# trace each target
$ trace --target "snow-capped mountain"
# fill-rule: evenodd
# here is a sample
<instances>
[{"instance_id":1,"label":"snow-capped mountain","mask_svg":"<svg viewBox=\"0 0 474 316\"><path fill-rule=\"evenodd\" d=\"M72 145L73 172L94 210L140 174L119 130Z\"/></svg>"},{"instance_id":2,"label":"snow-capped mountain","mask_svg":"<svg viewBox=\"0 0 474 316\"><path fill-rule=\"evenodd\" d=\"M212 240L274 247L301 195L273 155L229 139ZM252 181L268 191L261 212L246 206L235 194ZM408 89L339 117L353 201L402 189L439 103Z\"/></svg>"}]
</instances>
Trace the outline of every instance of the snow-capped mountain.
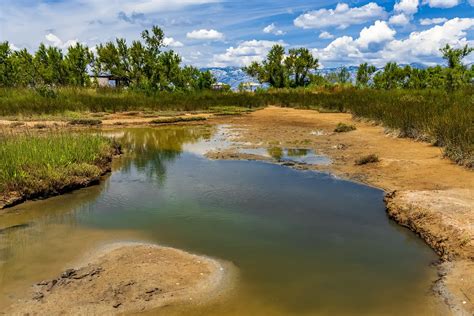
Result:
<instances>
[{"instance_id":1,"label":"snow-capped mountain","mask_svg":"<svg viewBox=\"0 0 474 316\"><path fill-rule=\"evenodd\" d=\"M233 90L237 90L240 83L245 82L257 82L257 80L248 75L239 67L212 67L208 68L203 68L200 70L205 71L209 70L213 74L217 81L230 85ZM357 66L346 66L347 69L350 75L351 80L355 82L356 75L358 68ZM325 75L332 72L339 71L341 67L335 68L328 68L318 69L317 72L322 75ZM426 65L418 63L413 63L409 65L413 68L423 69L427 67ZM401 67L406 66L401 64ZM377 69L381 70L382 68Z\"/></svg>"}]
</instances>

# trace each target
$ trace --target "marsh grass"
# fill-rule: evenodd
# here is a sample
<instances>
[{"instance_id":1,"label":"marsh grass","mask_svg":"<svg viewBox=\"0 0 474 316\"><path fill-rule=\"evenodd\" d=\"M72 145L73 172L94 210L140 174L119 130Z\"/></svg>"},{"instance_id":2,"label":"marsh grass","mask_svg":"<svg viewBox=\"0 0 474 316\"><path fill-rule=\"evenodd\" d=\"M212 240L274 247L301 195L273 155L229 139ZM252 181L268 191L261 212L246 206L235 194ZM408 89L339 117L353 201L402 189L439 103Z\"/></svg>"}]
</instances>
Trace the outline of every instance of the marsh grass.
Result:
<instances>
[{"instance_id":1,"label":"marsh grass","mask_svg":"<svg viewBox=\"0 0 474 316\"><path fill-rule=\"evenodd\" d=\"M154 113L163 111L200 113L206 111L221 115L236 115L269 105L318 110L324 112L350 112L356 117L362 117L382 125L392 130L397 130L400 136L429 141L435 145L443 147L445 155L459 164L474 167L474 87L450 93L439 90L387 90L343 88L335 90L311 89L287 89L271 90L267 92L247 93L217 92L212 91L196 92L172 92L150 93L116 89L83 89L63 88L55 90L55 98L44 96L33 89L0 89L0 116L59 115L63 113L77 116L77 113L108 113L138 111Z\"/></svg>"},{"instance_id":2,"label":"marsh grass","mask_svg":"<svg viewBox=\"0 0 474 316\"><path fill-rule=\"evenodd\" d=\"M69 186L73 186L97 177L103 172L103 168L113 155L113 142L105 137L89 134L76 134L48 131L41 134L27 132L11 134L0 130L0 197L10 192L16 192L22 196L29 196L54 194Z\"/></svg>"}]
</instances>

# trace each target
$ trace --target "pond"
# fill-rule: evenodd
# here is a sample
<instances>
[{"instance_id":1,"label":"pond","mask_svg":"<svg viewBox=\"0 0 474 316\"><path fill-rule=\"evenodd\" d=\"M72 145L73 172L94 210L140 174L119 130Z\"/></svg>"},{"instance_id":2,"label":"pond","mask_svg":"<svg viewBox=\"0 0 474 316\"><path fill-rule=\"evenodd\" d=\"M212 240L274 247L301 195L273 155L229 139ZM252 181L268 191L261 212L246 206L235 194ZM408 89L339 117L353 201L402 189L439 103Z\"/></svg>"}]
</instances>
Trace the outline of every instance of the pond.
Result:
<instances>
[{"instance_id":1,"label":"pond","mask_svg":"<svg viewBox=\"0 0 474 316\"><path fill-rule=\"evenodd\" d=\"M164 314L183 314L204 315L382 315L433 314L436 305L429 288L436 277L436 269L430 265L438 257L412 233L390 221L386 216L382 191L317 172L296 170L268 162L208 160L203 154L207 149L215 150L217 133L214 127L188 127L141 128L117 130L107 133L123 140L132 153L115 160L113 173L100 185L46 200L25 203L0 216L0 249L0 309L20 295L33 283L54 276L93 248L112 241L140 240L174 247L232 262L239 268L238 282L227 299L205 306L170 308ZM282 154L299 156L286 150Z\"/></svg>"}]
</instances>

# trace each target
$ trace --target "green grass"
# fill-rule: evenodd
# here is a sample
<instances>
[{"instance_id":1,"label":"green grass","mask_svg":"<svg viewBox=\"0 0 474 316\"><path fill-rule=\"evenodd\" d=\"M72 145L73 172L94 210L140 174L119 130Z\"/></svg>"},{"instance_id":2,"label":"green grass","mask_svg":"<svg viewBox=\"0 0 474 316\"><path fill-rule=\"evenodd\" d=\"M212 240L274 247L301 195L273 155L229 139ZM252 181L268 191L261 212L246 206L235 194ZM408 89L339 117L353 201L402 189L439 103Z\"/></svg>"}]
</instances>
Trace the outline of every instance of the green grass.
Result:
<instances>
[{"instance_id":1,"label":"green grass","mask_svg":"<svg viewBox=\"0 0 474 316\"><path fill-rule=\"evenodd\" d=\"M323 112L349 112L358 117L366 118L398 132L401 137L409 137L431 142L436 145L444 148L445 155L457 163L474 168L474 88L467 89L451 93L439 90L384 90L348 88L335 90L288 89L272 90L268 92L248 93L216 92L210 91L186 93L176 92L145 93L131 90L59 88L55 93L55 97L43 96L33 89L0 89L0 116L23 116L40 115L46 117L64 114L77 117L78 113L101 114L127 111L131 112L140 111L144 113L169 112L211 112L217 115L236 115L269 105L319 110Z\"/></svg>"},{"instance_id":2,"label":"green grass","mask_svg":"<svg viewBox=\"0 0 474 316\"><path fill-rule=\"evenodd\" d=\"M9 134L0 131L0 196L9 192L17 192L22 196L30 196L53 193L61 190L65 187L100 175L105 164L110 161L113 153L113 142L105 137L89 134L82 134L60 133L48 131L40 135L26 133L22 134Z\"/></svg>"}]
</instances>

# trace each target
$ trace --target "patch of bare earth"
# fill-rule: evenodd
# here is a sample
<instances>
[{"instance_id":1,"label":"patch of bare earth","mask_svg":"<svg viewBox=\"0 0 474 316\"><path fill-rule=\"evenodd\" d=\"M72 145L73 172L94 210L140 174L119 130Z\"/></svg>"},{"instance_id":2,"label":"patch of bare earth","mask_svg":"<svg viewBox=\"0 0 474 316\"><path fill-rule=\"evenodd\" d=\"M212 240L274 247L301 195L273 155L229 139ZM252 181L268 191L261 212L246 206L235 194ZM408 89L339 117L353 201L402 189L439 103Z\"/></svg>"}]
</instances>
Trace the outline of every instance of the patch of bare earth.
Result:
<instances>
[{"instance_id":1,"label":"patch of bare earth","mask_svg":"<svg viewBox=\"0 0 474 316\"><path fill-rule=\"evenodd\" d=\"M247 116L222 119L216 122L230 124L239 131L238 142L257 147L307 148L329 157L333 163L329 165L299 165L295 167L330 172L339 176L384 189L387 193L386 200L389 216L402 225L408 227L426 241L441 257L444 263L440 267L440 278L433 289L439 293L455 314L473 315L474 311L474 172L443 158L442 149L429 144L408 139L398 138L386 132L383 127L367 122L354 120L350 114L332 113L320 113L316 111L270 107ZM238 152L237 148L229 148L224 151L209 153L209 158L230 159L257 159L268 160L268 157L249 156ZM333 133L338 123L356 125L356 130L345 133ZM373 154L379 158L379 162L357 165L354 161Z\"/></svg>"},{"instance_id":2,"label":"patch of bare earth","mask_svg":"<svg viewBox=\"0 0 474 316\"><path fill-rule=\"evenodd\" d=\"M29 298L22 299L5 312L9 315L92 315L125 314L158 309L171 305L202 303L221 295L229 272L220 262L212 259L191 254L177 249L145 244L123 244L107 249L92 259L87 265L65 271L55 279L42 281L34 286Z\"/></svg>"}]
</instances>

